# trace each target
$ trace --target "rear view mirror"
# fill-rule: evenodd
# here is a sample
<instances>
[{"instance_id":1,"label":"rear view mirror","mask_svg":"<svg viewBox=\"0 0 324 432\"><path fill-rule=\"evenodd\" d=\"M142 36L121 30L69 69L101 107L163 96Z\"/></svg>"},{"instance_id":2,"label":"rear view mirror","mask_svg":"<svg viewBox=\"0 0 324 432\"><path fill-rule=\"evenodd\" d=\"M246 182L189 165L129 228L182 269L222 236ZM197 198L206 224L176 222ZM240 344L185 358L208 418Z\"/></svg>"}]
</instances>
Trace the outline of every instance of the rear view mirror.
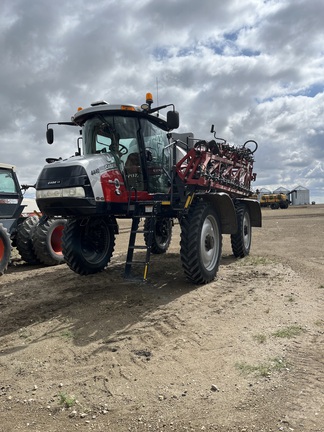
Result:
<instances>
[{"instance_id":1,"label":"rear view mirror","mask_svg":"<svg viewBox=\"0 0 324 432\"><path fill-rule=\"evenodd\" d=\"M50 129L47 129L46 134L47 143L50 144L52 144L54 140L54 132L52 128L48 128Z\"/></svg>"},{"instance_id":2,"label":"rear view mirror","mask_svg":"<svg viewBox=\"0 0 324 432\"><path fill-rule=\"evenodd\" d=\"M167 114L167 125L169 130L173 129L177 129L179 126L179 113L176 111L168 111Z\"/></svg>"}]
</instances>

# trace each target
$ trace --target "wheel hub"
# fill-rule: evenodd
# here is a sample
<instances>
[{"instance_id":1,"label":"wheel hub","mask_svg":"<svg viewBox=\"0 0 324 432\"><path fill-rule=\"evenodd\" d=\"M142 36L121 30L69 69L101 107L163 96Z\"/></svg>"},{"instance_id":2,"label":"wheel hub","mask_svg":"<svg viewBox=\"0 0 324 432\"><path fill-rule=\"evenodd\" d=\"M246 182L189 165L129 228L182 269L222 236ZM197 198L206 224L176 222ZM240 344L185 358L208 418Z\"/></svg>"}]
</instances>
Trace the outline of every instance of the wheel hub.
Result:
<instances>
[{"instance_id":1,"label":"wheel hub","mask_svg":"<svg viewBox=\"0 0 324 432\"><path fill-rule=\"evenodd\" d=\"M249 248L250 244L251 230L250 224L250 220L248 214L246 213L244 217L243 224L243 241L246 248Z\"/></svg>"},{"instance_id":2,"label":"wheel hub","mask_svg":"<svg viewBox=\"0 0 324 432\"><path fill-rule=\"evenodd\" d=\"M212 215L208 215L205 220L202 227L201 238L201 259L204 266L207 271L208 271L214 267L219 255L219 248L217 240L219 233L217 223L215 219Z\"/></svg>"},{"instance_id":3,"label":"wheel hub","mask_svg":"<svg viewBox=\"0 0 324 432\"><path fill-rule=\"evenodd\" d=\"M215 244L215 240L214 237L209 234L208 234L205 239L205 247L206 251L208 251L214 248Z\"/></svg>"}]
</instances>

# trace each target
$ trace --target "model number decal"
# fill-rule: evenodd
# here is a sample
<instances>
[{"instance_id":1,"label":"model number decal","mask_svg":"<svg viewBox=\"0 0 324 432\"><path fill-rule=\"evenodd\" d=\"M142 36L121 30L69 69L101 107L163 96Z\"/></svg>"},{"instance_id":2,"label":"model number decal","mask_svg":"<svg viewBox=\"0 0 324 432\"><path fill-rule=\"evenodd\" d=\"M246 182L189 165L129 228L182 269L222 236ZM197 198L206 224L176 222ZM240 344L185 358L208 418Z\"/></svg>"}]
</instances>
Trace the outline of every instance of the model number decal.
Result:
<instances>
[{"instance_id":1,"label":"model number decal","mask_svg":"<svg viewBox=\"0 0 324 432\"><path fill-rule=\"evenodd\" d=\"M117 168L115 167L117 166L113 163L109 163L90 171L92 176L109 170Z\"/></svg>"}]
</instances>

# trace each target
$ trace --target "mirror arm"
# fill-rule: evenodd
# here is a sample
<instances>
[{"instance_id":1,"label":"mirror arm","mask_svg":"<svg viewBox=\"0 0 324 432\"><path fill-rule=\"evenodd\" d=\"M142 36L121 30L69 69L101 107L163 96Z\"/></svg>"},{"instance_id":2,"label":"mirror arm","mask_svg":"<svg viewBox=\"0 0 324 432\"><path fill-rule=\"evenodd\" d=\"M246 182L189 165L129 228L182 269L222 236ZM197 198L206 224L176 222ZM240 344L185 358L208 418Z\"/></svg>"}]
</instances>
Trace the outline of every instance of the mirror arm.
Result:
<instances>
[{"instance_id":1,"label":"mirror arm","mask_svg":"<svg viewBox=\"0 0 324 432\"><path fill-rule=\"evenodd\" d=\"M149 108L148 113L153 113L160 110L165 108L171 106L173 107L173 111L175 111L175 107L174 104L166 104L168 105L163 105L158 107L152 108L154 109L150 109Z\"/></svg>"}]
</instances>

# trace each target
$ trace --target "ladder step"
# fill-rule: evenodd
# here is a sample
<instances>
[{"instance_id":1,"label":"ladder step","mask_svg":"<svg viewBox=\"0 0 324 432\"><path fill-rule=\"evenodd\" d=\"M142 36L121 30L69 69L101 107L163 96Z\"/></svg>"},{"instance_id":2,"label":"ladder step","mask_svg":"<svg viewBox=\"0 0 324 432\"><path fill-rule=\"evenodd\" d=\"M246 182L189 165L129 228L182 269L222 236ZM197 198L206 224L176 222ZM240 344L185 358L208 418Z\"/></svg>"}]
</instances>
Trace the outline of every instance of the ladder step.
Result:
<instances>
[{"instance_id":1,"label":"ladder step","mask_svg":"<svg viewBox=\"0 0 324 432\"><path fill-rule=\"evenodd\" d=\"M148 247L144 245L131 245L130 244L129 249L133 249L146 250L148 249Z\"/></svg>"},{"instance_id":2,"label":"ladder step","mask_svg":"<svg viewBox=\"0 0 324 432\"><path fill-rule=\"evenodd\" d=\"M145 214L144 210L143 203L139 203L135 209L138 213L133 215L132 226L131 226L128 249L126 260L124 276L129 279L133 278L132 277L132 268L133 264L136 265L141 264L144 268L143 276L142 280L146 281L147 276L150 258L152 242L154 233L154 229L156 217L155 213ZM134 250L142 250L146 251L146 255L145 260L134 260ZM145 245L136 245L136 238L137 234L148 234L145 237ZM149 223L145 223L140 225L140 220L144 217L149 220Z\"/></svg>"}]
</instances>

